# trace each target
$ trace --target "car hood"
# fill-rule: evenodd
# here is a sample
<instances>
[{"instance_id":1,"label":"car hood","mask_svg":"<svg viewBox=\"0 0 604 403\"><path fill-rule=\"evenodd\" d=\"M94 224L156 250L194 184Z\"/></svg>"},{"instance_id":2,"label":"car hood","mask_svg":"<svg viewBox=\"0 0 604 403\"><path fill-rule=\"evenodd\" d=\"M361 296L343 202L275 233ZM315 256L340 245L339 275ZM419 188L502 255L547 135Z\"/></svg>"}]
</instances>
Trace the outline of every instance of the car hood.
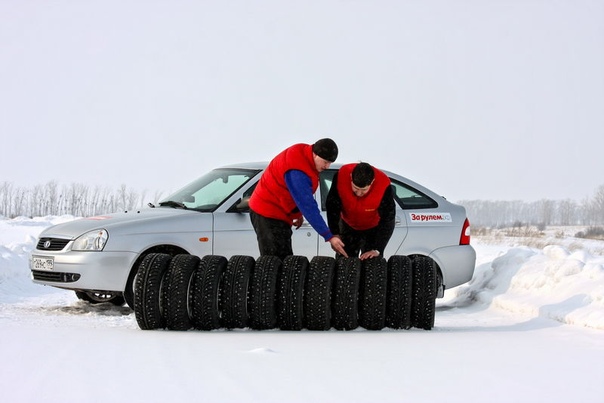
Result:
<instances>
[{"instance_id":1,"label":"car hood","mask_svg":"<svg viewBox=\"0 0 604 403\"><path fill-rule=\"evenodd\" d=\"M78 219L68 222L55 225L44 230L39 237L54 237L74 239L89 231L103 228L109 231L119 229L124 226L136 227L138 223L142 227L151 222L169 220L184 216L188 216L211 213L202 213L195 211L163 207L151 208L134 211L121 212Z\"/></svg>"}]
</instances>

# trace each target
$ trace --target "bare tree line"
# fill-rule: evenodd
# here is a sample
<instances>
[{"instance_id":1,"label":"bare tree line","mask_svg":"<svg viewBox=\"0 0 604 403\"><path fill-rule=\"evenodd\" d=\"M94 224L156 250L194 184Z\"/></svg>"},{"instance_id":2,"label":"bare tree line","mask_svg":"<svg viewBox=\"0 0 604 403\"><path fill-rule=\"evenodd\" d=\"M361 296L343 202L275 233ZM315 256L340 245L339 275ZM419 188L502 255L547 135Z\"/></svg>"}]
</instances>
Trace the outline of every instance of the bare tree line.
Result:
<instances>
[{"instance_id":1,"label":"bare tree line","mask_svg":"<svg viewBox=\"0 0 604 403\"><path fill-rule=\"evenodd\" d=\"M579 202L570 199L558 200L543 199L536 202L510 201L465 200L457 202L466 208L468 216L473 226L501 228L516 226L520 224L529 224L544 227L552 225L566 226L571 225L598 226L604 225L604 185L600 185L592 197L588 197Z\"/></svg>"},{"instance_id":2,"label":"bare tree line","mask_svg":"<svg viewBox=\"0 0 604 403\"><path fill-rule=\"evenodd\" d=\"M71 215L78 217L85 217L119 211L139 209L149 202L157 203L162 196L160 192L155 193L151 200L147 200L146 192L141 193L124 185L115 190L104 187L92 187L81 183L75 183L60 186L56 181L51 181L43 185L37 185L32 188L17 187L8 182L0 183L0 216L12 218L19 216L40 217L44 216Z\"/></svg>"}]
</instances>

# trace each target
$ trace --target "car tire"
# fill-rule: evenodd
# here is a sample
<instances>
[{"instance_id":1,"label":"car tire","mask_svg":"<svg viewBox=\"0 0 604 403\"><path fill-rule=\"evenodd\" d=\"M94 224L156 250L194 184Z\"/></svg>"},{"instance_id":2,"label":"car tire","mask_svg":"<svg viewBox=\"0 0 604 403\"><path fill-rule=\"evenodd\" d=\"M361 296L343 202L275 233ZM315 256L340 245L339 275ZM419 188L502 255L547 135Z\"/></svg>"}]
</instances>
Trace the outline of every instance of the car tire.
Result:
<instances>
[{"instance_id":1,"label":"car tire","mask_svg":"<svg viewBox=\"0 0 604 403\"><path fill-rule=\"evenodd\" d=\"M195 273L192 285L193 290L191 303L192 321L194 328L201 330L213 330L221 327L220 318L219 302L221 279L228 262L225 257L217 255L205 255L200 261L197 269Z\"/></svg>"},{"instance_id":2,"label":"car tire","mask_svg":"<svg viewBox=\"0 0 604 403\"><path fill-rule=\"evenodd\" d=\"M359 296L359 324L366 329L371 330L382 330L385 326L387 287L387 261L383 258L378 257L362 260L361 281Z\"/></svg>"},{"instance_id":3,"label":"car tire","mask_svg":"<svg viewBox=\"0 0 604 403\"><path fill-rule=\"evenodd\" d=\"M136 278L134 293L134 307L135 317L140 328L144 330L149 330L163 328L165 327L165 317L163 313L162 288L163 278L168 268L172 258L170 254L156 253L150 253L141 261Z\"/></svg>"},{"instance_id":4,"label":"car tire","mask_svg":"<svg viewBox=\"0 0 604 403\"><path fill-rule=\"evenodd\" d=\"M117 292L105 292L83 291L75 291L76 297L81 300L88 302L92 304L106 303L110 303L117 306L124 306L125 300L121 293Z\"/></svg>"},{"instance_id":5,"label":"car tire","mask_svg":"<svg viewBox=\"0 0 604 403\"><path fill-rule=\"evenodd\" d=\"M248 293L251 274L255 264L254 258L250 256L238 255L234 255L228 261L227 266L223 275L219 305L221 313L221 325L227 329L244 328L248 326L249 317L248 312Z\"/></svg>"},{"instance_id":6,"label":"car tire","mask_svg":"<svg viewBox=\"0 0 604 403\"><path fill-rule=\"evenodd\" d=\"M305 289L304 305L305 317L305 327L310 330L329 330L331 327L331 318L332 314L331 307L331 297L335 266L335 259L331 257L319 256L315 256L310 262Z\"/></svg>"},{"instance_id":7,"label":"car tire","mask_svg":"<svg viewBox=\"0 0 604 403\"><path fill-rule=\"evenodd\" d=\"M356 258L339 258L336 262L334 282L333 303L333 315L332 324L335 329L342 330L352 330L358 327L358 299L361 270L361 261Z\"/></svg>"},{"instance_id":8,"label":"car tire","mask_svg":"<svg viewBox=\"0 0 604 403\"><path fill-rule=\"evenodd\" d=\"M277 326L282 330L301 330L304 326L304 307L303 303L304 289L309 262L307 257L291 255L285 258L283 264L282 271L278 277L277 300Z\"/></svg>"},{"instance_id":9,"label":"car tire","mask_svg":"<svg viewBox=\"0 0 604 403\"><path fill-rule=\"evenodd\" d=\"M190 303L192 287L191 286L195 271L198 269L200 261L199 257L193 255L183 254L179 254L172 258L166 279L165 292L165 306L164 310L166 318L166 327L171 330L189 330L192 326Z\"/></svg>"},{"instance_id":10,"label":"car tire","mask_svg":"<svg viewBox=\"0 0 604 403\"><path fill-rule=\"evenodd\" d=\"M409 329L411 326L412 275L412 263L409 257L401 255L393 255L388 260L388 275L387 296L386 319L386 326L395 329Z\"/></svg>"},{"instance_id":11,"label":"car tire","mask_svg":"<svg viewBox=\"0 0 604 403\"><path fill-rule=\"evenodd\" d=\"M429 331L433 328L435 319L435 304L438 286L437 281L436 269L433 260L427 257L421 256L417 256L412 259L413 275L412 297L411 310L411 326Z\"/></svg>"},{"instance_id":12,"label":"car tire","mask_svg":"<svg viewBox=\"0 0 604 403\"><path fill-rule=\"evenodd\" d=\"M282 266L282 260L275 256L265 255L267 256L260 256L257 260L252 275L249 298L250 316L250 328L258 330L274 329L276 325L276 295L277 279Z\"/></svg>"}]
</instances>

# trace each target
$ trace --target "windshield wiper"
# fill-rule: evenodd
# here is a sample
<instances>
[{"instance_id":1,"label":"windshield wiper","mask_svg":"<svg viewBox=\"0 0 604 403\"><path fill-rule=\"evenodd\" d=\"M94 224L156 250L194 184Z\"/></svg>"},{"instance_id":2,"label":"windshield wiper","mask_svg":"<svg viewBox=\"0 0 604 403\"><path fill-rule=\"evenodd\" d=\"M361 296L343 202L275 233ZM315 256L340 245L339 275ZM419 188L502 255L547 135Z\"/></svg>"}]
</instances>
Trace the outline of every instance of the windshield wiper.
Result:
<instances>
[{"instance_id":1,"label":"windshield wiper","mask_svg":"<svg viewBox=\"0 0 604 403\"><path fill-rule=\"evenodd\" d=\"M164 201L159 203L160 206L167 206L177 208L188 209L188 207L181 202L173 201L169 200L171 201Z\"/></svg>"}]
</instances>

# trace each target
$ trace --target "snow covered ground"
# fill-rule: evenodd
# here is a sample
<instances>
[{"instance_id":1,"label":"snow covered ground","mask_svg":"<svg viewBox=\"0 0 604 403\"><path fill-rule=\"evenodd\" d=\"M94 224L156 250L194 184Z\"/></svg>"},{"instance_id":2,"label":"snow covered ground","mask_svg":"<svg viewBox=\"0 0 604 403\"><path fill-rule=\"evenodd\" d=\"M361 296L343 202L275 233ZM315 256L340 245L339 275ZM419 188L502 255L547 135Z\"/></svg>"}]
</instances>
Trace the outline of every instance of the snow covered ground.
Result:
<instances>
[{"instance_id":1,"label":"snow covered ground","mask_svg":"<svg viewBox=\"0 0 604 403\"><path fill-rule=\"evenodd\" d=\"M478 253L476 274L470 283L446 292L445 298L438 300L435 327L432 331L409 330L301 332L236 330L207 332L141 331L130 308L102 304L96 306L77 300L73 292L33 284L29 278L28 257L38 233L47 226L74 218L58 217L0 219L0 356L4 364L0 368L0 389L5 402L90 402L113 401L144 402L188 401L235 402L507 402L604 402L604 241L584 241L560 230L538 239L474 236L472 242Z\"/></svg>"}]
</instances>

